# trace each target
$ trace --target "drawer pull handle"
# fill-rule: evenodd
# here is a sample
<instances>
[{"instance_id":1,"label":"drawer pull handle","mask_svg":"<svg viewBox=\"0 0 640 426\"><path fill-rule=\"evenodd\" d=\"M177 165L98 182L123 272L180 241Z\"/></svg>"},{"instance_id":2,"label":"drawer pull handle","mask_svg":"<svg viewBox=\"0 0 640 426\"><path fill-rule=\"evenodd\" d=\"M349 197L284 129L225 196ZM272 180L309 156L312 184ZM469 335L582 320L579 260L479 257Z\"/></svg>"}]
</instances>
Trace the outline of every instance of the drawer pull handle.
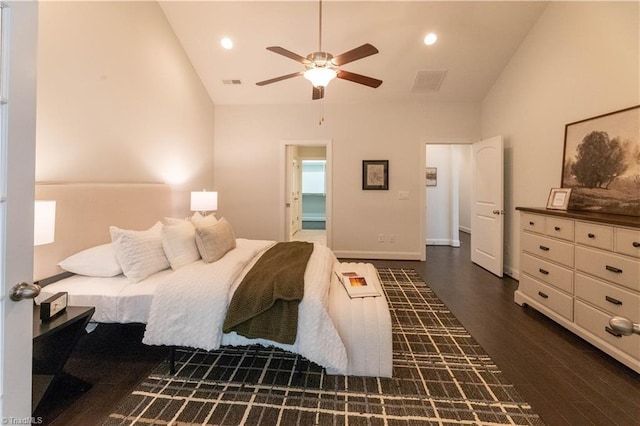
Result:
<instances>
[{"instance_id":1,"label":"drawer pull handle","mask_svg":"<svg viewBox=\"0 0 640 426\"><path fill-rule=\"evenodd\" d=\"M621 338L622 336L622 335L616 332L611 328L609 326L605 326L605 331L610 334L618 338Z\"/></svg>"},{"instance_id":2,"label":"drawer pull handle","mask_svg":"<svg viewBox=\"0 0 640 426\"><path fill-rule=\"evenodd\" d=\"M632 243L633 247L638 248L640 248L640 242L635 242L635 241Z\"/></svg>"},{"instance_id":3,"label":"drawer pull handle","mask_svg":"<svg viewBox=\"0 0 640 426\"><path fill-rule=\"evenodd\" d=\"M557 226L555 226L554 229L556 231L560 231L561 228Z\"/></svg>"},{"instance_id":4,"label":"drawer pull handle","mask_svg":"<svg viewBox=\"0 0 640 426\"><path fill-rule=\"evenodd\" d=\"M539 268L539 272L542 274L547 275L549 274L549 272L541 268Z\"/></svg>"},{"instance_id":5,"label":"drawer pull handle","mask_svg":"<svg viewBox=\"0 0 640 426\"><path fill-rule=\"evenodd\" d=\"M539 248L544 251L548 251L550 250L549 247L544 246L540 245Z\"/></svg>"},{"instance_id":6,"label":"drawer pull handle","mask_svg":"<svg viewBox=\"0 0 640 426\"><path fill-rule=\"evenodd\" d=\"M613 304L618 305L622 305L623 303L623 302L609 296L605 296L606 301L607 301Z\"/></svg>"},{"instance_id":7,"label":"drawer pull handle","mask_svg":"<svg viewBox=\"0 0 640 426\"><path fill-rule=\"evenodd\" d=\"M546 294L540 291L538 291L538 295L545 299L547 299L549 296Z\"/></svg>"},{"instance_id":8,"label":"drawer pull handle","mask_svg":"<svg viewBox=\"0 0 640 426\"><path fill-rule=\"evenodd\" d=\"M606 265L606 270L616 273L621 274L623 273L623 270L620 269L609 265Z\"/></svg>"},{"instance_id":9,"label":"drawer pull handle","mask_svg":"<svg viewBox=\"0 0 640 426\"><path fill-rule=\"evenodd\" d=\"M536 225L535 224L533 221L529 221L529 225L532 226Z\"/></svg>"},{"instance_id":10,"label":"drawer pull handle","mask_svg":"<svg viewBox=\"0 0 640 426\"><path fill-rule=\"evenodd\" d=\"M595 238L595 234L591 233L588 233L588 238L593 239Z\"/></svg>"}]
</instances>

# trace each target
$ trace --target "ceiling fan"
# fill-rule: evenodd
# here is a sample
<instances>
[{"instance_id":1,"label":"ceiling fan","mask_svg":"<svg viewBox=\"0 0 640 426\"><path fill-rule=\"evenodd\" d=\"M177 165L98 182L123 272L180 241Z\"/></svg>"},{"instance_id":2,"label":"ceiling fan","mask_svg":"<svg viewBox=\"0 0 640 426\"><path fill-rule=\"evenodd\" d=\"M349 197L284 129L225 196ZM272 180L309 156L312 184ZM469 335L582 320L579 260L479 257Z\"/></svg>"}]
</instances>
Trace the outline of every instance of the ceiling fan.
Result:
<instances>
[{"instance_id":1,"label":"ceiling fan","mask_svg":"<svg viewBox=\"0 0 640 426\"><path fill-rule=\"evenodd\" d=\"M381 80L340 69L342 65L373 55L379 52L373 45L367 43L336 56L322 50L322 1L319 0L319 48L317 52L311 53L304 57L279 46L271 46L266 49L294 60L301 63L305 66L305 70L273 78L256 83L258 86L262 86L299 76L303 76L313 84L312 100L323 99L325 89L331 80L338 78L350 81L374 88L378 87L382 84Z\"/></svg>"}]
</instances>

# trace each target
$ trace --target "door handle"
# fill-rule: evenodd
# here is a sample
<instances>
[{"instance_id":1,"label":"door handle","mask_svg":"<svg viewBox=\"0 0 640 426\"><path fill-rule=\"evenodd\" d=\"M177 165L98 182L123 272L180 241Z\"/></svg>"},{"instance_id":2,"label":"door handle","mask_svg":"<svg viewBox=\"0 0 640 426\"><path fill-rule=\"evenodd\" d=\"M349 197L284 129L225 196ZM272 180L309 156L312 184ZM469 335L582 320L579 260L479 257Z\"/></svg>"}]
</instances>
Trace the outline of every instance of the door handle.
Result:
<instances>
[{"instance_id":1,"label":"door handle","mask_svg":"<svg viewBox=\"0 0 640 426\"><path fill-rule=\"evenodd\" d=\"M10 299L14 301L19 301L25 299L32 299L39 295L41 288L39 285L23 282L13 286L10 293Z\"/></svg>"},{"instance_id":2,"label":"door handle","mask_svg":"<svg viewBox=\"0 0 640 426\"><path fill-rule=\"evenodd\" d=\"M492 213L496 215L503 215L505 214L505 210L493 210Z\"/></svg>"},{"instance_id":3,"label":"door handle","mask_svg":"<svg viewBox=\"0 0 640 426\"><path fill-rule=\"evenodd\" d=\"M634 323L629 319L625 317L618 316L614 316L609 319L609 324L611 328L616 332L624 336L628 336L634 334L640 334L640 324Z\"/></svg>"}]
</instances>

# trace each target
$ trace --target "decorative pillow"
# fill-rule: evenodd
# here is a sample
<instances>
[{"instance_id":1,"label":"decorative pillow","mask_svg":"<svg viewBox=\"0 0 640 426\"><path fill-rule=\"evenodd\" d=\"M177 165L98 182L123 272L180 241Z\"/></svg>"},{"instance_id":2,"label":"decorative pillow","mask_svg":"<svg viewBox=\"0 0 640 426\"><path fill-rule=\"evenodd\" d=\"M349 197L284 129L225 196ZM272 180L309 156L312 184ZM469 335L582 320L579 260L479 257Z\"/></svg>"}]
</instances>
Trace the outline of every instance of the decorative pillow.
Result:
<instances>
[{"instance_id":1,"label":"decorative pillow","mask_svg":"<svg viewBox=\"0 0 640 426\"><path fill-rule=\"evenodd\" d=\"M111 243L107 243L86 249L66 258L58 264L63 270L81 275L96 277L112 277L121 274L123 272L116 258L114 249Z\"/></svg>"},{"instance_id":2,"label":"decorative pillow","mask_svg":"<svg viewBox=\"0 0 640 426\"><path fill-rule=\"evenodd\" d=\"M184 219L168 217L164 217L162 221L164 225L169 225L169 226L173 225L177 225L183 223L183 222L187 222L190 220L188 219Z\"/></svg>"},{"instance_id":3,"label":"decorative pillow","mask_svg":"<svg viewBox=\"0 0 640 426\"><path fill-rule=\"evenodd\" d=\"M191 222L183 220L179 223L174 225L165 225L162 230L161 234L162 246L172 269L176 270L186 265L194 262L200 259L200 255L195 240L195 229Z\"/></svg>"},{"instance_id":4,"label":"decorative pillow","mask_svg":"<svg viewBox=\"0 0 640 426\"><path fill-rule=\"evenodd\" d=\"M199 212L195 212L190 219L193 224L195 227L202 226L209 226L214 224L218 222L218 220L215 215L216 214L210 214L206 216L202 216Z\"/></svg>"},{"instance_id":5,"label":"decorative pillow","mask_svg":"<svg viewBox=\"0 0 640 426\"><path fill-rule=\"evenodd\" d=\"M163 226L161 222L157 222L153 227L145 231L139 231L127 230L112 226L110 228L112 243L116 257L125 276L134 282L138 282L152 274L167 268L170 266L162 245L161 234Z\"/></svg>"},{"instance_id":6,"label":"decorative pillow","mask_svg":"<svg viewBox=\"0 0 640 426\"><path fill-rule=\"evenodd\" d=\"M210 263L220 259L230 250L236 247L236 242L234 233L230 223L224 218L220 218L215 224L207 226L196 226L195 230L196 238L196 243L201 256L205 262Z\"/></svg>"}]
</instances>

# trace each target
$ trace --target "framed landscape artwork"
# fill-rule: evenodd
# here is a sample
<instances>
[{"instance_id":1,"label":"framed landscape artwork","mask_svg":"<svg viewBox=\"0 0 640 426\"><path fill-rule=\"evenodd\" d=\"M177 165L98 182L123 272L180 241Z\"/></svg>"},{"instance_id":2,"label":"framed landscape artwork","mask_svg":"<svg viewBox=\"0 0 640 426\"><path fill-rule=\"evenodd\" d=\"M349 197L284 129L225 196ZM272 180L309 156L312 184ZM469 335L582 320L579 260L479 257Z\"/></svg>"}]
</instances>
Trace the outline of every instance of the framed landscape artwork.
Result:
<instances>
[{"instance_id":1,"label":"framed landscape artwork","mask_svg":"<svg viewBox=\"0 0 640 426\"><path fill-rule=\"evenodd\" d=\"M565 137L562 180L562 188L572 188L568 209L573 210L581 210L633 216L640 216L640 105L568 124L565 128Z\"/></svg>"}]
</instances>

